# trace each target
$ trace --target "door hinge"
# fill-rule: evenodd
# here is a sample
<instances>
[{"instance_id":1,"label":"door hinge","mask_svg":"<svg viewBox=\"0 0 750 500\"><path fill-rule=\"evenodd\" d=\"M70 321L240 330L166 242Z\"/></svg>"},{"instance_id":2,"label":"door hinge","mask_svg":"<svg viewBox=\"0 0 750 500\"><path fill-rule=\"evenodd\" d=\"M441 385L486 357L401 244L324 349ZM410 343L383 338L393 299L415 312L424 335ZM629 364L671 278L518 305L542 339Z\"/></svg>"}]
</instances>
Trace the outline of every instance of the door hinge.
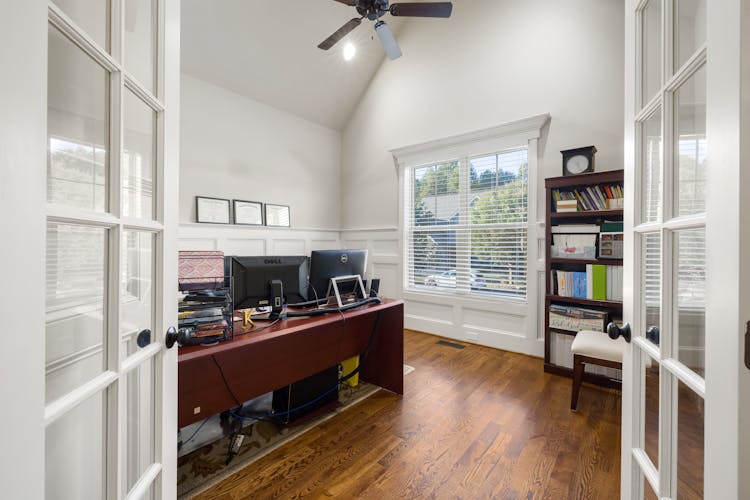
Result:
<instances>
[{"instance_id":1,"label":"door hinge","mask_svg":"<svg viewBox=\"0 0 750 500\"><path fill-rule=\"evenodd\" d=\"M745 342L744 358L745 366L750 370L750 321L748 321L746 325Z\"/></svg>"}]
</instances>

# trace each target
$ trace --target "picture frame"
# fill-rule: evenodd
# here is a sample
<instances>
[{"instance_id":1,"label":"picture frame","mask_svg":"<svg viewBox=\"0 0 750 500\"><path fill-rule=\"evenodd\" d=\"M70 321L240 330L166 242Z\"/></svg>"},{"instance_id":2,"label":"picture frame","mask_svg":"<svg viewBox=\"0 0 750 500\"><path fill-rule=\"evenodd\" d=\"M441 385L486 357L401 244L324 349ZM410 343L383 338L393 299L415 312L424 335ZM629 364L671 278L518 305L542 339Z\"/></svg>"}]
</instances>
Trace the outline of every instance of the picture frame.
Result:
<instances>
[{"instance_id":1,"label":"picture frame","mask_svg":"<svg viewBox=\"0 0 750 500\"><path fill-rule=\"evenodd\" d=\"M234 199L233 202L233 223L240 225L253 225L260 226L264 225L264 216L263 203L259 202Z\"/></svg>"},{"instance_id":2,"label":"picture frame","mask_svg":"<svg viewBox=\"0 0 750 500\"><path fill-rule=\"evenodd\" d=\"M290 227L290 211L289 206L285 205L270 204L266 203L265 206L265 220L266 226L277 227Z\"/></svg>"},{"instance_id":3,"label":"picture frame","mask_svg":"<svg viewBox=\"0 0 750 500\"><path fill-rule=\"evenodd\" d=\"M217 198L196 196L196 222L200 223L219 224L230 224L230 200Z\"/></svg>"}]
</instances>

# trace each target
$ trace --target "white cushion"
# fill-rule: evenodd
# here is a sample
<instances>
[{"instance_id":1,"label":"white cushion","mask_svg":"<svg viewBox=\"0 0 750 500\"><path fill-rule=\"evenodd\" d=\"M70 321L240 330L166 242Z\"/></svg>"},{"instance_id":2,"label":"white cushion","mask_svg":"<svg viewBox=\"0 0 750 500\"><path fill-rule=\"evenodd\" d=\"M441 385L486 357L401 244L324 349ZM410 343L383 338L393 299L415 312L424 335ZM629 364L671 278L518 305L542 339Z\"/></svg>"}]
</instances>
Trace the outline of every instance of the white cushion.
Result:
<instances>
[{"instance_id":1,"label":"white cushion","mask_svg":"<svg viewBox=\"0 0 750 500\"><path fill-rule=\"evenodd\" d=\"M610 339L606 333L585 330L578 332L573 341L571 348L572 352L575 354L616 362L622 362L623 354L627 344L623 337L619 337L615 340Z\"/></svg>"}]
</instances>

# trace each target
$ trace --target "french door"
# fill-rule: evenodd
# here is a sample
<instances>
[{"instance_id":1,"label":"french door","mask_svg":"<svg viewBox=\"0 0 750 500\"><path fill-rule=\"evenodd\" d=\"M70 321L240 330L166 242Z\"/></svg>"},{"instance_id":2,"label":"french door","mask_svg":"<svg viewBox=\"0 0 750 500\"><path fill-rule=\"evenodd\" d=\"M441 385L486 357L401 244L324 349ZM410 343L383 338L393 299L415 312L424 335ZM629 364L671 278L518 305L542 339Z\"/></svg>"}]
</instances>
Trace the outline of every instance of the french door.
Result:
<instances>
[{"instance_id":1,"label":"french door","mask_svg":"<svg viewBox=\"0 0 750 500\"><path fill-rule=\"evenodd\" d=\"M740 167L748 161L740 146L742 106L740 88L748 83L740 68L749 46L742 42L741 25L747 28L748 2L713 0L629 0L626 4L626 205L625 226L629 239L625 252L626 282L624 316L631 325L633 337L624 361L623 384L622 498L749 498L750 490L747 477L748 430L738 423L750 413L747 372L743 364L744 332L742 316L749 316L747 274L748 230L750 215L747 204L748 180Z\"/></svg>"},{"instance_id":2,"label":"french door","mask_svg":"<svg viewBox=\"0 0 750 500\"><path fill-rule=\"evenodd\" d=\"M29 291L24 308L36 312L21 329L35 348L14 351L14 371L4 376L28 381L24 388L40 406L28 406L29 423L23 429L32 438L17 476L2 481L12 498L82 499L175 498L176 490L176 350L165 349L164 334L176 316L176 246L179 98L179 0L27 0L3 5L3 24L20 23L26 30L6 30L2 36L4 71L33 75L26 67L36 68L37 79L25 82L31 87L38 86L43 92L23 92L23 81L0 101L4 109L15 100L29 112L19 123L29 135L18 134L17 140L28 140L27 152L18 156L16 164L2 163L4 189L24 193L34 206L25 208L22 197L16 198L15 217L32 214L28 225L4 226L3 238L25 244L37 263L23 276L10 275L7 285ZM3 199L3 209L10 218L10 199ZM19 168L37 175L15 174ZM27 57L14 57L13 50Z\"/></svg>"}]
</instances>

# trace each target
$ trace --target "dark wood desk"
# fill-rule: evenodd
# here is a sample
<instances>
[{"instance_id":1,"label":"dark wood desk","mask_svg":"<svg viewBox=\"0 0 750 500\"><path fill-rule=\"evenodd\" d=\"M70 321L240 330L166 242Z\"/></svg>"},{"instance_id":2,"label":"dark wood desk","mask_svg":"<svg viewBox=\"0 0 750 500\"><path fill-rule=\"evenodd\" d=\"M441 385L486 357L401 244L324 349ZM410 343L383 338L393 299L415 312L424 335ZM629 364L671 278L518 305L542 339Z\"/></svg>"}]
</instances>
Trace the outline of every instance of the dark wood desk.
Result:
<instances>
[{"instance_id":1,"label":"dark wood desk","mask_svg":"<svg viewBox=\"0 0 750 500\"><path fill-rule=\"evenodd\" d=\"M233 339L214 346L181 347L178 354L178 424L180 428L238 405L243 402L280 388L331 367L346 359L364 352L374 326L377 314L381 315L380 325L367 359L362 363L360 378L398 394L403 394L403 301L384 298L382 304L371 304L345 312L305 318L289 318L257 333L236 334Z\"/></svg>"}]
</instances>

